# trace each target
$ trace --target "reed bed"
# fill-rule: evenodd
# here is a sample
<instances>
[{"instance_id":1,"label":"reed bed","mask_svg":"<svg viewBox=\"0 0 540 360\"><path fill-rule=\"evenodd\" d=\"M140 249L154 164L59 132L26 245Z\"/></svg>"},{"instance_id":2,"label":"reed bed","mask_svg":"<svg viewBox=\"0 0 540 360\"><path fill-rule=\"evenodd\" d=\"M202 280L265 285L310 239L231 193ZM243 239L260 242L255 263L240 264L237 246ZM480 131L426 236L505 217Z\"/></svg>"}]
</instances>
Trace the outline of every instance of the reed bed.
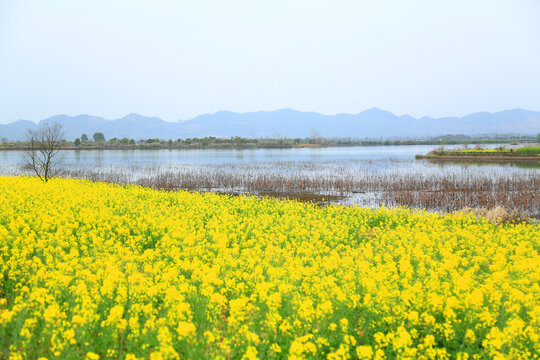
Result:
<instances>
[{"instance_id":1,"label":"reed bed","mask_svg":"<svg viewBox=\"0 0 540 360\"><path fill-rule=\"evenodd\" d=\"M312 162L268 162L237 164L199 165L173 164L163 165L98 166L82 168L67 167L61 172L62 177L77 178L121 184L131 184L167 190L186 190L265 195L278 194L282 196L303 199L314 199L326 196L343 204L375 207L383 203L389 206L399 206L449 212L467 208L485 208L490 209L498 207L518 211L532 217L540 217L540 171L533 169L519 169L514 167L436 166L426 163L395 159L379 160ZM24 169L2 169L2 173L24 173Z\"/></svg>"}]
</instances>

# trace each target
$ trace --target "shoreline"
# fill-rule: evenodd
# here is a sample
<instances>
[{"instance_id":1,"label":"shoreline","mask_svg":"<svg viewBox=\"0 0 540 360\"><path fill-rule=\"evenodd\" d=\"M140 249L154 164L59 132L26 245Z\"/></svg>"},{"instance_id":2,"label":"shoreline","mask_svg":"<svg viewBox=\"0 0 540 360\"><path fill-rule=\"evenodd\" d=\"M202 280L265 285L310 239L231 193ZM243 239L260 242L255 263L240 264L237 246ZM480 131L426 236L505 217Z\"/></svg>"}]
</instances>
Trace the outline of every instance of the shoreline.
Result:
<instances>
[{"instance_id":1,"label":"shoreline","mask_svg":"<svg viewBox=\"0 0 540 360\"><path fill-rule=\"evenodd\" d=\"M82 151L109 150L202 150L206 149L219 150L244 150L267 149L302 149L310 148L314 149L327 148L371 147L406 146L434 146L441 145L441 143L423 142L414 142L375 142L344 144L312 144L308 143L294 144L266 144L262 145L258 144L221 146L219 145L171 145L148 145L140 144L120 146L108 145L77 146L71 145L62 146L59 150ZM32 149L22 144L14 145L9 144L5 145L0 144L0 151L24 151ZM493 142L486 143L480 142L477 144L506 144L507 142L502 141L497 143ZM464 145L461 143L446 143L443 145ZM417 158L422 157L434 157L431 155L417 155ZM535 142L522 141L521 144L530 144Z\"/></svg>"},{"instance_id":2,"label":"shoreline","mask_svg":"<svg viewBox=\"0 0 540 360\"><path fill-rule=\"evenodd\" d=\"M512 156L490 155L463 156L463 155L417 155L414 157L418 160L439 160L460 161L460 160L467 161L486 161L515 162L540 162L540 156L536 155L520 155Z\"/></svg>"}]
</instances>

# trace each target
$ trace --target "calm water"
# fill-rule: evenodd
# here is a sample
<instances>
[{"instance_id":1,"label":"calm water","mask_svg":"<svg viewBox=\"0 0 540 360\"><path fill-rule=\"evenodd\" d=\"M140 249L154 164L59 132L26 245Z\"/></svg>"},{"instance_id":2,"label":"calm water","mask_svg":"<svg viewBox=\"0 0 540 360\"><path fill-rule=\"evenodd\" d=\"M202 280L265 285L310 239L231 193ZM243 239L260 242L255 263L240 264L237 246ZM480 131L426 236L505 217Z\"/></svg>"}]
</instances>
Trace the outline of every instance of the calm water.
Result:
<instances>
[{"instance_id":1,"label":"calm water","mask_svg":"<svg viewBox=\"0 0 540 360\"><path fill-rule=\"evenodd\" d=\"M217 150L213 149L195 150L93 150L80 151L70 150L61 152L65 165L77 167L114 165L124 166L135 165L142 166L166 164L192 164L196 165L229 164L244 164L264 162L302 162L306 161L315 162L340 162L353 160L373 160L378 162L392 160L414 160L415 154L426 154L436 147L432 145L414 145L412 146L383 146L361 147L302 148L284 149L257 149L235 150ZM20 164L23 158L23 151L0 151L0 163L5 166L10 166Z\"/></svg>"},{"instance_id":2,"label":"calm water","mask_svg":"<svg viewBox=\"0 0 540 360\"><path fill-rule=\"evenodd\" d=\"M430 162L426 160L415 160L415 154L426 154L436 147L432 145L413 145L408 146L335 147L323 148L220 150L211 149L197 150L67 150L61 152L64 170L75 172L85 172L116 173L128 178L127 182L137 181L141 176L150 176L165 172L177 174L216 173L222 174L227 173L245 177L249 177L255 174L271 174L275 176L290 177L297 176L334 179L357 178L368 175L387 175L397 179L409 176L432 177L444 176L479 177L499 178L517 175L540 176L540 168L538 164L484 163L486 162L470 163ZM24 151L0 151L0 175L9 175L32 174L23 168Z\"/></svg>"},{"instance_id":3,"label":"calm water","mask_svg":"<svg viewBox=\"0 0 540 360\"><path fill-rule=\"evenodd\" d=\"M516 185L504 194L503 198L516 199L530 199L520 205L521 209L534 215L540 214L540 205L536 196L540 169L538 164L439 162L415 159L416 154L426 154L436 147L431 145L397 146L279 149L218 150L107 150L65 151L61 152L64 164L61 176L179 189L257 194L274 193L304 193L338 196L337 202L348 205L377 206L382 203L388 203L388 194L405 191L415 196L433 191L439 192L444 188L465 188L470 192L474 190L475 184L489 184L480 189L478 195L485 196L485 191L496 191L501 184L528 184L527 191ZM22 167L24 153L20 151L0 151L0 175L32 175L31 171ZM476 201L477 195L473 195L467 206L484 206ZM430 209L435 210L444 209L443 203L436 203ZM411 207L426 208L424 203L412 203ZM503 206L510 200L496 200ZM455 209L463 208L462 204Z\"/></svg>"}]
</instances>

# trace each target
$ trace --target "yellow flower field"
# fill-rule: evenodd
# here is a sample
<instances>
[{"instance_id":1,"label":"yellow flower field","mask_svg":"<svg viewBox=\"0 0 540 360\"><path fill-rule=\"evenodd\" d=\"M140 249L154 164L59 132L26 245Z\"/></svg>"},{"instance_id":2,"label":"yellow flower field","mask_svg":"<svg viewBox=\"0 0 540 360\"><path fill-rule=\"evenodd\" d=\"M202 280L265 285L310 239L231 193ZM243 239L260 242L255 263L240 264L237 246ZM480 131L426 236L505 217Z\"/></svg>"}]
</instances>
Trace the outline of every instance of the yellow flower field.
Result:
<instances>
[{"instance_id":1,"label":"yellow flower field","mask_svg":"<svg viewBox=\"0 0 540 360\"><path fill-rule=\"evenodd\" d=\"M183 192L172 192L56 178L45 184L34 178L0 177L0 359L253 359L257 358L322 359L539 359L540 334L540 232L538 226L523 224L500 226L463 214L445 215L384 208L378 210L333 206L323 208L299 202Z\"/></svg>"}]
</instances>

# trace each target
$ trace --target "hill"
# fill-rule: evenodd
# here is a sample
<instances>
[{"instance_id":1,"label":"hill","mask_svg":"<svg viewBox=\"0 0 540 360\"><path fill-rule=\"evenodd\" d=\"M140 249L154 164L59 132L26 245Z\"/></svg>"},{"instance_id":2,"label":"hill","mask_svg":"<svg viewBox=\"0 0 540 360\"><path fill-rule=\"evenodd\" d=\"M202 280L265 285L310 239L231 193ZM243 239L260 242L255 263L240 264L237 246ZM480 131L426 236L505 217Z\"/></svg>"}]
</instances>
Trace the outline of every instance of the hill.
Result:
<instances>
[{"instance_id":1,"label":"hill","mask_svg":"<svg viewBox=\"0 0 540 360\"><path fill-rule=\"evenodd\" d=\"M40 121L40 123L59 122L65 126L67 140L73 140L85 132L90 138L94 132L103 132L107 138L124 137L139 139L155 138L168 139L214 136L219 137L229 137L236 136L256 138L261 137L349 137L353 138L404 137L424 137L448 134L478 135L483 134L506 134L510 133L530 135L540 133L540 112L521 109L508 110L494 113L480 112L461 117L434 118L430 117L415 118L408 115L398 116L390 112L376 108L372 108L357 114L343 114L327 115L314 112L303 112L291 109L242 113L223 111L212 114L201 115L186 121L168 122L156 117L148 117L137 114L131 114L119 119L110 120L100 117L88 115L69 116L65 115L57 115ZM20 120L12 123L0 126L0 138L4 137L10 140L22 140L27 129L38 127L31 121Z\"/></svg>"}]
</instances>

